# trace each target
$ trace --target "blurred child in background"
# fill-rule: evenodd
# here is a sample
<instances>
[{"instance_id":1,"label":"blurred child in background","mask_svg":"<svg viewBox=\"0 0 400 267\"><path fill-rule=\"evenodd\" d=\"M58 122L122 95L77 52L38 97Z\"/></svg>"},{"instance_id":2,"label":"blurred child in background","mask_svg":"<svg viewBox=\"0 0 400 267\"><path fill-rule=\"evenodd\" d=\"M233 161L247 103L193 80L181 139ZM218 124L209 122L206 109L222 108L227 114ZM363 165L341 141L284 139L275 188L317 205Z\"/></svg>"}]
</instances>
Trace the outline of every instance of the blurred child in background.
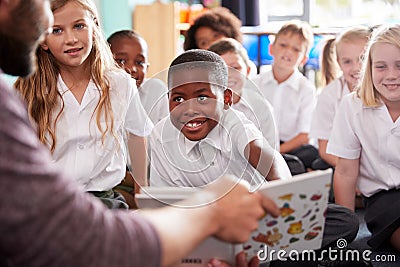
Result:
<instances>
[{"instance_id":1,"label":"blurred child in background","mask_svg":"<svg viewBox=\"0 0 400 267\"><path fill-rule=\"evenodd\" d=\"M242 22L228 9L224 7L218 7L209 10L198 16L185 34L184 50L197 49L208 49L214 42L219 40L222 38L232 38L241 43L242 41L242 35L241 30ZM250 75L252 76L257 74L257 68L253 62L249 60L250 70Z\"/></svg>"},{"instance_id":2,"label":"blurred child in background","mask_svg":"<svg viewBox=\"0 0 400 267\"><path fill-rule=\"evenodd\" d=\"M233 101L231 107L244 113L247 119L251 120L257 127L272 147L276 149L279 144L278 137L274 120L272 107L270 103L262 96L261 92L257 93L257 88L250 89L245 87L255 86L248 78L250 71L250 61L248 57L247 52L243 46L237 41L231 38L224 38L217 41L210 46L208 50L216 53L221 56L224 60L228 67L228 87L233 91Z\"/></svg>"},{"instance_id":3,"label":"blurred child in background","mask_svg":"<svg viewBox=\"0 0 400 267\"><path fill-rule=\"evenodd\" d=\"M156 78L146 78L146 74L149 66L148 57L148 46L146 41L137 33L132 30L122 30L114 33L107 39L114 57L116 63L135 79L139 94L140 100L147 114L154 124L155 124L163 118L168 115L168 108L167 89L165 83ZM125 178L115 189L117 191L121 193L127 200L130 207L135 208L136 206L134 196L135 191L138 192L138 186L135 187L134 175L132 175L128 168Z\"/></svg>"},{"instance_id":4,"label":"blurred child in background","mask_svg":"<svg viewBox=\"0 0 400 267\"><path fill-rule=\"evenodd\" d=\"M254 78L254 81L266 99L272 104L280 142L280 152L283 154L288 154L299 159L304 166L302 172L311 167L313 161L318 158L318 150L310 144L308 134L310 130L312 114L316 104L316 89L313 83L306 78L299 70L298 68L306 63L310 49L313 43L313 32L311 27L307 22L299 21L290 21L281 27L270 47L270 53L274 58L271 70L261 74ZM297 171L291 168L292 174L298 174Z\"/></svg>"},{"instance_id":5,"label":"blurred child in background","mask_svg":"<svg viewBox=\"0 0 400 267\"><path fill-rule=\"evenodd\" d=\"M242 41L241 25L242 25L241 21L228 9L224 7L218 7L209 10L197 17L186 33L185 38L184 46L184 50L197 49L208 49L212 43L220 39L225 37L232 38L240 42Z\"/></svg>"},{"instance_id":6,"label":"blurred child in background","mask_svg":"<svg viewBox=\"0 0 400 267\"><path fill-rule=\"evenodd\" d=\"M148 56L148 46L146 41L137 33L132 30L122 30L112 34L108 39L109 44L115 60L118 64L121 67L135 79L141 102L145 110L152 121L155 124L166 116L168 115L168 107L167 88L164 82L154 77L146 78L146 74L149 67Z\"/></svg>"},{"instance_id":7,"label":"blurred child in background","mask_svg":"<svg viewBox=\"0 0 400 267\"><path fill-rule=\"evenodd\" d=\"M333 41L328 42L325 48L327 50L335 49L335 53L331 53L329 58L323 60L323 68L327 76L327 81L329 82L336 69L336 64L338 64L343 74L329 83L322 91L318 98L317 105L313 115L313 119L311 129L310 136L318 139L318 148L321 159L313 163L313 169L323 169L336 166L337 157L326 153L326 148L331 131L334 118L338 107L343 97L354 90L358 82L361 69L362 60L366 45L370 35L370 30L366 27L362 26L358 26L347 29L343 32ZM333 48L329 47L333 44Z\"/></svg>"}]
</instances>

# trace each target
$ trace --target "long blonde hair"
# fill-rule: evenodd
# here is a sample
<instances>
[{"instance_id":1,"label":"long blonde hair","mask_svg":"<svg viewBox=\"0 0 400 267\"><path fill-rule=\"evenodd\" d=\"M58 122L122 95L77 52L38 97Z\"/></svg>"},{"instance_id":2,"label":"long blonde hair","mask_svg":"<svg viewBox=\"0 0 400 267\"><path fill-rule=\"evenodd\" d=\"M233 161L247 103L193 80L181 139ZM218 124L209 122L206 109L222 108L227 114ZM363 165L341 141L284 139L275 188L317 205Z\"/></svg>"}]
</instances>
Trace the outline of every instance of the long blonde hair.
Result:
<instances>
[{"instance_id":1,"label":"long blonde hair","mask_svg":"<svg viewBox=\"0 0 400 267\"><path fill-rule=\"evenodd\" d=\"M365 106L374 107L381 106L382 102L380 93L376 90L373 84L372 75L372 64L371 51L375 44L380 43L384 43L393 45L400 49L400 24L392 24L390 25L383 25L377 28L373 31L372 35L367 47L366 54L364 54L368 56L364 59L361 75L361 79L357 91L357 96L361 98Z\"/></svg>"},{"instance_id":2,"label":"long blonde hair","mask_svg":"<svg viewBox=\"0 0 400 267\"><path fill-rule=\"evenodd\" d=\"M53 152L56 145L56 125L64 110L64 102L62 97L57 88L57 82L60 71L56 59L50 52L38 47L36 52L37 60L37 69L34 74L27 78L18 78L15 84L16 88L27 102L29 115L37 123L38 136L40 141L48 145ZM101 132L103 141L108 132L114 135L114 117L110 99L110 83L106 75L109 70L118 70L109 47L103 35L98 19L97 11L94 3L90 0L54 0L50 2L53 13L70 2L77 2L87 13L93 23L93 44L92 49L88 58L90 66L90 75L92 80L98 89L100 97L92 117L96 114L96 120L97 126ZM106 129L101 129L100 120L104 113L106 124ZM54 113L61 105L61 109L56 115ZM47 137L48 133L50 137L49 141Z\"/></svg>"}]
</instances>

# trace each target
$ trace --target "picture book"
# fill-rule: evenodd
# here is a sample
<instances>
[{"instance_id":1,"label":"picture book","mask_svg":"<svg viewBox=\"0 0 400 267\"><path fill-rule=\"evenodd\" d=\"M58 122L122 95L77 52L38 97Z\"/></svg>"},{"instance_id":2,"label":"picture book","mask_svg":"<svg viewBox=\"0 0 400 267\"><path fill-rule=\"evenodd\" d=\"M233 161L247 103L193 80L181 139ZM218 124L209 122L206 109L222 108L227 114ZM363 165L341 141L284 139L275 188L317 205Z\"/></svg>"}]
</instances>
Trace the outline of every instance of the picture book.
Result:
<instances>
[{"instance_id":1,"label":"picture book","mask_svg":"<svg viewBox=\"0 0 400 267\"><path fill-rule=\"evenodd\" d=\"M260 220L258 229L251 235L250 240L242 245L242 249L250 256L257 255L262 259L269 261L277 259L278 254L287 256L291 253L300 253L304 250L310 250L319 249L321 245L324 228L325 218L331 182L332 170L330 169L326 171L315 171L294 176L291 180L284 180L268 183L262 186L259 191L273 199L280 208L281 213L277 218L267 215Z\"/></svg>"},{"instance_id":2,"label":"picture book","mask_svg":"<svg viewBox=\"0 0 400 267\"><path fill-rule=\"evenodd\" d=\"M314 171L295 176L291 179L274 181L261 185L258 191L273 199L280 208L280 216L275 218L267 214L260 220L258 229L252 233L249 240L245 243L237 245L229 244L211 237L205 241L189 255L180 261L179 267L204 266L213 258L225 261L233 266L235 255L241 251L245 252L249 259L254 256L258 256L261 261L271 261L283 256L287 256L292 253L300 253L305 250L320 249L324 228L325 218L331 182L332 169L323 171ZM188 197L200 189L194 188L148 187L142 189L142 193L136 195L139 208L155 208L173 204Z\"/></svg>"}]
</instances>

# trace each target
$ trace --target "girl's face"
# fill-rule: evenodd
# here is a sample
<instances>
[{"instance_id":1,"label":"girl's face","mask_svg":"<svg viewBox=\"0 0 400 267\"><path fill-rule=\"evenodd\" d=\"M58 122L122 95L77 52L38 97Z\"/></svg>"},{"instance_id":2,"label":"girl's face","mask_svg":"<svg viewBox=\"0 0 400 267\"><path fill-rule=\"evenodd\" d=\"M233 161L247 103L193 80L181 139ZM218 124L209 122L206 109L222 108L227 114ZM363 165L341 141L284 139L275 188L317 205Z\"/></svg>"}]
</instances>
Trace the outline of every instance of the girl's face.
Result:
<instances>
[{"instance_id":1,"label":"girl's face","mask_svg":"<svg viewBox=\"0 0 400 267\"><path fill-rule=\"evenodd\" d=\"M199 49L208 49L211 45L212 43L225 37L227 37L220 33L219 33L208 27L199 27L196 32L195 35L196 44Z\"/></svg>"},{"instance_id":2,"label":"girl's face","mask_svg":"<svg viewBox=\"0 0 400 267\"><path fill-rule=\"evenodd\" d=\"M229 68L228 69L229 74L228 83L228 87L232 89L234 94L233 99L233 103L237 103L240 99L243 87L245 83L250 70L250 68L246 66L245 62L239 54L232 52L226 53L221 55L221 56Z\"/></svg>"},{"instance_id":3,"label":"girl's face","mask_svg":"<svg viewBox=\"0 0 400 267\"><path fill-rule=\"evenodd\" d=\"M361 68L362 58L367 41L361 39L355 42L343 42L337 45L337 60L340 67L343 73L344 78L347 83L349 90L351 91L354 89L358 82Z\"/></svg>"},{"instance_id":4,"label":"girl's face","mask_svg":"<svg viewBox=\"0 0 400 267\"><path fill-rule=\"evenodd\" d=\"M394 45L386 43L375 43L371 49L371 60L372 78L374 86L381 96L384 103L388 106L392 106L393 104L400 105L400 48Z\"/></svg>"},{"instance_id":5,"label":"girl's face","mask_svg":"<svg viewBox=\"0 0 400 267\"><path fill-rule=\"evenodd\" d=\"M136 80L136 84L139 89L145 77L147 70L148 65L147 60L147 46L144 41L144 40L136 38L120 37L111 42L111 50L118 65L124 69L128 73Z\"/></svg>"},{"instance_id":6,"label":"girl's face","mask_svg":"<svg viewBox=\"0 0 400 267\"><path fill-rule=\"evenodd\" d=\"M61 68L64 67L74 67L81 66L86 60L90 54L93 44L93 19L91 19L86 11L77 3L73 1L70 1L64 6L58 9L53 12L54 18L54 24L52 32L47 37L42 47L42 48L51 52L58 62Z\"/></svg>"}]
</instances>

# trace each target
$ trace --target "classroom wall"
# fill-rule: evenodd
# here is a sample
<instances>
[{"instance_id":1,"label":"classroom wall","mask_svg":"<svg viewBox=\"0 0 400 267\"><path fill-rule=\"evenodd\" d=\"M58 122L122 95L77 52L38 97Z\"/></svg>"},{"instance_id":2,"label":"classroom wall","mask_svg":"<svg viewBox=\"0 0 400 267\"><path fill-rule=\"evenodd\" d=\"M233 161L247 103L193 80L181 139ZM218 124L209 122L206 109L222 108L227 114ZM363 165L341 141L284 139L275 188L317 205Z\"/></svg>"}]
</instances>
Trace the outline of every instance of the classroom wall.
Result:
<instances>
[{"instance_id":1,"label":"classroom wall","mask_svg":"<svg viewBox=\"0 0 400 267\"><path fill-rule=\"evenodd\" d=\"M114 32L118 30L127 29L132 29L132 12L136 4L151 4L156 0L93 0L97 8L99 13L100 19L104 32L106 38ZM4 74L0 74L2 76L5 78L7 83L11 85L15 82L16 78L12 76Z\"/></svg>"},{"instance_id":2,"label":"classroom wall","mask_svg":"<svg viewBox=\"0 0 400 267\"><path fill-rule=\"evenodd\" d=\"M131 6L129 0L117 0L119 1L111 0L97 0L96 4L99 10L100 18L106 38L114 32L118 30L127 29L131 29L132 25Z\"/></svg>"},{"instance_id":3,"label":"classroom wall","mask_svg":"<svg viewBox=\"0 0 400 267\"><path fill-rule=\"evenodd\" d=\"M106 38L110 36L114 32L118 30L127 29L132 29L132 13L134 9L135 5L141 4L151 4L158 0L98 0L94 0L100 14L100 20L102 24ZM167 0L163 0L160 2L170 2Z\"/></svg>"}]
</instances>

